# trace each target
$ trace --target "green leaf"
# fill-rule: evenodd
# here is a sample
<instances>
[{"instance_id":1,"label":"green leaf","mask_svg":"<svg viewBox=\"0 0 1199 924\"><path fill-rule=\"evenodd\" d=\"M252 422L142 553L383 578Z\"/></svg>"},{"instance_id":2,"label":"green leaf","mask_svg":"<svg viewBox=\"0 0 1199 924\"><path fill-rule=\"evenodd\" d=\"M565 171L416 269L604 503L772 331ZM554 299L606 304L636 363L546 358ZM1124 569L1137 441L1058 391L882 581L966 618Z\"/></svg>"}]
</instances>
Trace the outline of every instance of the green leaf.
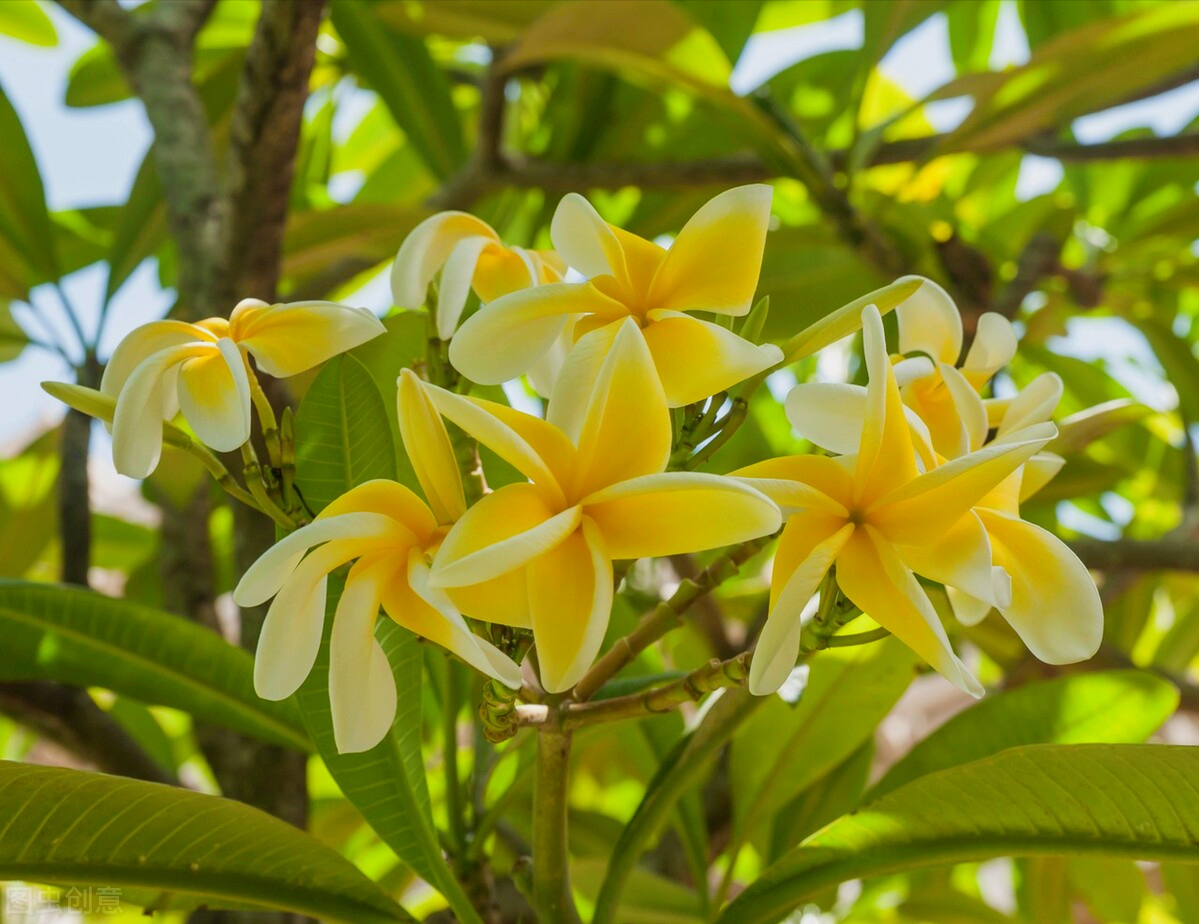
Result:
<instances>
[{"instance_id":1,"label":"green leaf","mask_svg":"<svg viewBox=\"0 0 1199 924\"><path fill-rule=\"evenodd\" d=\"M861 747L914 679L917 660L909 648L893 637L876 644L829 650L812 661L805 687L795 707L777 696L770 698L745 725L731 745L730 786L733 794L734 820L731 850L733 854L759 827L769 828L776 811Z\"/></svg>"},{"instance_id":2,"label":"green leaf","mask_svg":"<svg viewBox=\"0 0 1199 924\"><path fill-rule=\"evenodd\" d=\"M376 633L391 665L397 688L397 717L389 734L369 752L338 754L334 738L328 689L329 637L344 581L333 575L329 579L323 642L314 667L295 698L312 740L340 789L392 851L416 873L442 892L461 920L470 924L481 924L444 858L432 819L421 748L422 646L415 636L385 618L378 621Z\"/></svg>"},{"instance_id":3,"label":"green leaf","mask_svg":"<svg viewBox=\"0 0 1199 924\"><path fill-rule=\"evenodd\" d=\"M280 909L347 924L368 924L414 920L338 853L293 826L242 803L186 790L104 775L2 761L0 769L0 878L130 889L154 898L155 906Z\"/></svg>"},{"instance_id":4,"label":"green leaf","mask_svg":"<svg viewBox=\"0 0 1199 924\"><path fill-rule=\"evenodd\" d=\"M1062 455L1070 455L1080 452L1091 444L1128 425L1139 421L1154 414L1152 409L1129 399L1116 399L1081 411L1058 422L1058 436L1047 445L1046 450Z\"/></svg>"},{"instance_id":5,"label":"green leaf","mask_svg":"<svg viewBox=\"0 0 1199 924\"><path fill-rule=\"evenodd\" d=\"M317 376L303 398L296 416L296 482L306 502L315 514L352 487L373 479L394 479L396 475L396 454L386 409L376 384L362 363L352 356L343 354L329 361Z\"/></svg>"},{"instance_id":6,"label":"green leaf","mask_svg":"<svg viewBox=\"0 0 1199 924\"><path fill-rule=\"evenodd\" d=\"M109 271L104 300L109 300L143 261L157 251L167 237L166 220L166 208L158 178L154 149L152 145L142 161L127 200L118 210L114 222L111 242L107 257Z\"/></svg>"},{"instance_id":7,"label":"green leaf","mask_svg":"<svg viewBox=\"0 0 1199 924\"><path fill-rule=\"evenodd\" d=\"M858 805L866 788L874 758L875 750L871 739L844 761L831 769L819 780L807 788L776 813L773 825L772 840L768 856L774 860L804 838Z\"/></svg>"},{"instance_id":8,"label":"green leaf","mask_svg":"<svg viewBox=\"0 0 1199 924\"><path fill-rule=\"evenodd\" d=\"M1072 857L1067 860L1067 876L1074 890L1082 899L1096 919L1113 924L1120 922L1135 924L1140 918L1142 900L1146 891L1145 877L1131 860L1096 857Z\"/></svg>"},{"instance_id":9,"label":"green leaf","mask_svg":"<svg viewBox=\"0 0 1199 924\"><path fill-rule=\"evenodd\" d=\"M29 342L29 338L21 326L12 315L11 307L7 300L0 299L0 363L10 361L18 357Z\"/></svg>"},{"instance_id":10,"label":"green leaf","mask_svg":"<svg viewBox=\"0 0 1199 924\"><path fill-rule=\"evenodd\" d=\"M1135 322L1135 326L1144 334L1166 373L1166 381L1173 386L1178 395L1179 410L1188 422L1199 422L1199 363L1190 344L1178 336L1162 322L1150 319Z\"/></svg>"},{"instance_id":11,"label":"green leaf","mask_svg":"<svg viewBox=\"0 0 1199 924\"><path fill-rule=\"evenodd\" d=\"M441 35L464 39L482 39L491 44L505 44L517 38L525 28L559 0L506 0L500 4L492 0L439 0L433 3L414 4L406 0L384 0L375 5L374 11L381 20L403 32L416 35Z\"/></svg>"},{"instance_id":12,"label":"green leaf","mask_svg":"<svg viewBox=\"0 0 1199 924\"><path fill-rule=\"evenodd\" d=\"M916 292L922 284L921 278L909 276L860 297L834 311L797 333L783 345L784 363L796 362L861 329L861 312L867 305L874 304L884 316Z\"/></svg>"},{"instance_id":13,"label":"green leaf","mask_svg":"<svg viewBox=\"0 0 1199 924\"><path fill-rule=\"evenodd\" d=\"M0 579L0 636L4 637L5 655L0 660L0 679L10 681L45 679L78 685L102 687L147 703L169 706L265 740L305 750L310 746L293 705L262 700L253 692L252 657L210 631L171 615L81 589Z\"/></svg>"},{"instance_id":14,"label":"green leaf","mask_svg":"<svg viewBox=\"0 0 1199 924\"><path fill-rule=\"evenodd\" d=\"M103 42L99 42L79 55L71 67L64 100L67 106L81 108L104 105L128 99L132 94L109 45Z\"/></svg>"},{"instance_id":15,"label":"green leaf","mask_svg":"<svg viewBox=\"0 0 1199 924\"><path fill-rule=\"evenodd\" d=\"M1001 0L973 0L965 3L953 3L946 12L951 52L955 66L960 73L986 70L991 53Z\"/></svg>"},{"instance_id":16,"label":"green leaf","mask_svg":"<svg viewBox=\"0 0 1199 924\"><path fill-rule=\"evenodd\" d=\"M985 759L924 776L822 829L770 868L722 912L717 924L774 924L819 891L848 880L945 863L983 860L997 856L1054 856L1079 854L1119 858L1169 860L1199 863L1199 808L1193 781L1199 773L1199 749L1172 745L1035 745L1009 749Z\"/></svg>"},{"instance_id":17,"label":"green leaf","mask_svg":"<svg viewBox=\"0 0 1199 924\"><path fill-rule=\"evenodd\" d=\"M730 62L736 62L752 32L765 0L741 0L735 3L713 3L706 0L673 0L676 4L684 9L690 17L707 29L722 49Z\"/></svg>"},{"instance_id":18,"label":"green leaf","mask_svg":"<svg viewBox=\"0 0 1199 924\"><path fill-rule=\"evenodd\" d=\"M1110 743L1142 743L1172 715L1178 704L1179 692L1171 683L1145 671L1122 670L1061 677L990 696L950 719L913 748L873 787L866 800L873 800L917 778L942 769L985 757L1010 747L1033 744Z\"/></svg>"},{"instance_id":19,"label":"green leaf","mask_svg":"<svg viewBox=\"0 0 1199 924\"><path fill-rule=\"evenodd\" d=\"M381 97L398 124L421 155L429 169L442 181L452 176L465 162L465 150L459 118L446 77L433 60L423 40L396 32L379 17L371 6L354 0L335 0L331 5L331 19L347 49L352 66Z\"/></svg>"},{"instance_id":20,"label":"green leaf","mask_svg":"<svg viewBox=\"0 0 1199 924\"><path fill-rule=\"evenodd\" d=\"M6 35L32 45L44 47L55 47L58 43L58 36L52 21L48 15L35 0L6 0L0 7L0 34Z\"/></svg>"},{"instance_id":21,"label":"green leaf","mask_svg":"<svg viewBox=\"0 0 1199 924\"><path fill-rule=\"evenodd\" d=\"M631 876L619 907L619 921L623 924L701 924L705 919L696 891L675 881L639 868ZM594 899L608 865L604 859L589 858L571 861L572 884L584 898Z\"/></svg>"},{"instance_id":22,"label":"green leaf","mask_svg":"<svg viewBox=\"0 0 1199 924\"><path fill-rule=\"evenodd\" d=\"M44 188L36 160L16 111L0 87L0 155L0 296L27 301L30 288L40 283L57 279L55 235L45 201Z\"/></svg>"}]
</instances>

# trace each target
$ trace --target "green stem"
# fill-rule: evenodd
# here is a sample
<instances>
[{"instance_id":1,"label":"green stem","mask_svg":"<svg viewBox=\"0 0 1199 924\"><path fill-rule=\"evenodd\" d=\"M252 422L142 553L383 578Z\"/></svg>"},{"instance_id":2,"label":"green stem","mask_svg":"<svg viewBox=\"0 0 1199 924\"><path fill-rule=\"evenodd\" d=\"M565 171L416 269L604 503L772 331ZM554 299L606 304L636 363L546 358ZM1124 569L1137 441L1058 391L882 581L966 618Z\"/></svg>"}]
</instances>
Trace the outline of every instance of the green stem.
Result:
<instances>
[{"instance_id":1,"label":"green stem","mask_svg":"<svg viewBox=\"0 0 1199 924\"><path fill-rule=\"evenodd\" d=\"M242 354L249 383L251 399L258 415L264 441L272 467L279 470L282 466L282 455L280 434L274 410L249 362L248 356Z\"/></svg>"},{"instance_id":2,"label":"green stem","mask_svg":"<svg viewBox=\"0 0 1199 924\"><path fill-rule=\"evenodd\" d=\"M892 634L888 629L880 627L874 630L847 635L833 635L826 640L827 647L849 647L863 645L886 638Z\"/></svg>"},{"instance_id":3,"label":"green stem","mask_svg":"<svg viewBox=\"0 0 1199 924\"><path fill-rule=\"evenodd\" d=\"M443 707L444 764L446 788L446 809L450 827L453 859L460 860L466 853L467 841L466 826L459 771L457 734L458 730L458 718L462 703L461 689L457 664L451 662L446 665L445 680L445 696Z\"/></svg>"},{"instance_id":4,"label":"green stem","mask_svg":"<svg viewBox=\"0 0 1199 924\"><path fill-rule=\"evenodd\" d=\"M538 730L532 838L533 862L533 904L540 924L578 924L579 918L573 902L569 879L567 836L570 734L548 725Z\"/></svg>"}]
</instances>

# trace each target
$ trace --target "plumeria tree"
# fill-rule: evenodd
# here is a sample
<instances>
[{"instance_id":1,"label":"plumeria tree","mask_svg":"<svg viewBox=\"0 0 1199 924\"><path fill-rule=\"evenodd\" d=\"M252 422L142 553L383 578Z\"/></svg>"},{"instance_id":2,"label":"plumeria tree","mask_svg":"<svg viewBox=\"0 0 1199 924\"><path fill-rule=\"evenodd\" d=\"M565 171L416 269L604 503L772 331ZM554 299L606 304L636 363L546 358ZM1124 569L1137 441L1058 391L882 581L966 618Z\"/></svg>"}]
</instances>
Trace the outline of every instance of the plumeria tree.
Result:
<instances>
[{"instance_id":1,"label":"plumeria tree","mask_svg":"<svg viewBox=\"0 0 1199 924\"><path fill-rule=\"evenodd\" d=\"M42 387L69 409L56 452L39 440L0 476L56 484L60 535L0 582L0 711L62 750L54 761L6 726L0 774L0 872L10 909L45 896L97 916L130 909L207 920L650 922L1191 920L1199 910L1199 756L1179 729L1196 700L1188 673L1199 648L1190 578L1196 465L1188 429L1199 368L1191 349L1194 188L1191 134L1076 143L1072 119L1192 81L1199 3L759 3L230 0L59 0L100 39L71 72L69 104L140 98L155 139L125 205L52 214L16 111L1 95L0 271L12 345L59 352L73 375ZM1177 388L1178 410L1138 404L1108 370L1047 349L1046 340L1085 308L1141 333ZM728 69L753 36L844 15L862 24L861 48L804 58L747 96L730 91ZM85 465L94 420L107 427L112 465L161 509L159 531L92 513ZM880 65L903 39L940 25L959 75L925 100L910 99ZM176 299L168 317L131 328L103 355L108 306L135 267L153 258ZM97 261L109 272L93 336L60 280ZM0 31L52 43L55 21L33 0L0 5ZM1015 194L1022 150L1066 163L1058 189L1032 199ZM48 289L59 295L77 344L32 332ZM1028 63L989 71L998 23L1028 38ZM930 130L933 101L969 96L970 114L944 135ZM145 552L91 588L117 540ZM348 136L334 127L349 98L369 107ZM33 519L15 505L2 526L21 543ZM920 697L957 715L939 723L918 717ZM367 309L374 278L389 283L384 311Z\"/></svg>"}]
</instances>

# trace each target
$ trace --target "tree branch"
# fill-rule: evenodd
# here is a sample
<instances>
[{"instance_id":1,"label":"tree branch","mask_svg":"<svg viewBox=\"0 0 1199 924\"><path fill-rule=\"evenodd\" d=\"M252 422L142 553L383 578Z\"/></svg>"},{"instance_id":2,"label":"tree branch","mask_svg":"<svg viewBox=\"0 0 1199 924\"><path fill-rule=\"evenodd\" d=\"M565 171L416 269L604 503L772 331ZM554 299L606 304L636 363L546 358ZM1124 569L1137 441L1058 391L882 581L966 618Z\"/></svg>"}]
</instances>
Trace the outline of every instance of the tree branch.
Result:
<instances>
[{"instance_id":1,"label":"tree branch","mask_svg":"<svg viewBox=\"0 0 1199 924\"><path fill-rule=\"evenodd\" d=\"M1123 539L1110 541L1086 538L1079 538L1068 542L1069 546L1088 568L1103 571L1135 570L1140 571L1172 570L1177 571L1199 572L1199 542L1181 538L1166 538L1155 540L1137 540Z\"/></svg>"}]
</instances>

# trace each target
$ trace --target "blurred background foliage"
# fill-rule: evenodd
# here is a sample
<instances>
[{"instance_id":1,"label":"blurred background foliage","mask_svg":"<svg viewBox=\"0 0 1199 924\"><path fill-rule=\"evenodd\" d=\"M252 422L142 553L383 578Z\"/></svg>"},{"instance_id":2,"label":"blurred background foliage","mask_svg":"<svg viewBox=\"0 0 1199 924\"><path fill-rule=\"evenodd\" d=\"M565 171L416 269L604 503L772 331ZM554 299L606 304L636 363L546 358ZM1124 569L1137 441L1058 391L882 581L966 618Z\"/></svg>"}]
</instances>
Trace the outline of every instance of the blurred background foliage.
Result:
<instances>
[{"instance_id":1,"label":"blurred background foliage","mask_svg":"<svg viewBox=\"0 0 1199 924\"><path fill-rule=\"evenodd\" d=\"M1199 472L1189 427L1199 420L1199 126L1195 120L1199 2L1172 0L330 0L319 32L287 208L277 295L283 300L322 298L390 307L383 277L404 235L435 209L468 209L491 223L509 244L549 247L548 222L562 192L584 191L609 220L645 237L667 239L715 191L745 182L772 182L776 223L768 237L759 293L771 297L764 338L780 340L865 292L911 272L938 279L959 302L968 336L981 313L995 310L1017 322L1022 350L994 391L1006 395L1046 370L1063 377L1061 474L1025 508L1025 516L1069 536L1102 583L1107 638L1082 687L1032 659L998 618L962 632L986 682L1031 692L1062 721L1034 741L1198 741ZM707 781L688 790L673 821L630 877L617 918L624 924L703 921L710 888L736 890L803 836L852 806L913 744L966 704L937 677L913 679L912 657L887 645L822 659L798 704L775 698L734 734ZM213 602L210 624L233 638L234 514L195 495L203 474L174 452L133 498L87 515L87 433L67 424L31 435L0 464L0 576L86 584L142 604L188 613L188 593ZM109 307L138 268L150 265L181 317L190 312L153 147L123 200L52 212L20 118L0 86L0 362L40 349L60 355L84 384L97 382ZM1199 893L1193 869L1083 857L974 863L868 879L828 895L795 920L942 922L1199 922ZM23 661L14 610L0 609L0 748L5 758L112 768L102 749L116 737L137 747L160 775L209 792L228 788L205 746L220 710L194 717L172 695L93 688L59 709L50 691L80 676ZM493 752L439 693L457 667L425 655L424 734L434 817L447 819L447 728L501 879L529 837L531 742L521 737ZM575 884L585 909L595 900L608 858L684 726L673 714L634 724L626 734L580 734L571 811ZM261 7L253 0L219 0L196 38L193 71L218 165L227 157L239 85ZM662 646L641 656L634 673L656 676L738 650L763 617L765 555ZM439 902L366 826L318 760L308 762L311 829L414 908ZM423 355L423 326L397 313L387 338L326 369L313 386L356 400L363 427L394 413L394 369ZM762 390L740 435L708 461L715 472L799 448L775 398ZM133 94L111 46L99 41L71 65L64 105L98 111ZM613 637L705 562L685 558L635 570L613 621ZM914 97L886 66L915 34L936 36L953 77ZM54 45L57 18L33 0L0 2L0 33L33 45ZM776 398L795 380L860 375L852 344L842 344L771 378ZM96 305L71 305L61 280L98 264L107 279ZM1080 119L1111 111L1129 125L1105 138L1079 137ZM1183 112L1170 134L1135 121L1148 102ZM204 555L177 523L200 515ZM507 398L525 408L538 399L517 387ZM82 710L100 732L71 726ZM289 384L300 399L313 377ZM996 36L1019 49L1005 59Z\"/></svg>"}]
</instances>

